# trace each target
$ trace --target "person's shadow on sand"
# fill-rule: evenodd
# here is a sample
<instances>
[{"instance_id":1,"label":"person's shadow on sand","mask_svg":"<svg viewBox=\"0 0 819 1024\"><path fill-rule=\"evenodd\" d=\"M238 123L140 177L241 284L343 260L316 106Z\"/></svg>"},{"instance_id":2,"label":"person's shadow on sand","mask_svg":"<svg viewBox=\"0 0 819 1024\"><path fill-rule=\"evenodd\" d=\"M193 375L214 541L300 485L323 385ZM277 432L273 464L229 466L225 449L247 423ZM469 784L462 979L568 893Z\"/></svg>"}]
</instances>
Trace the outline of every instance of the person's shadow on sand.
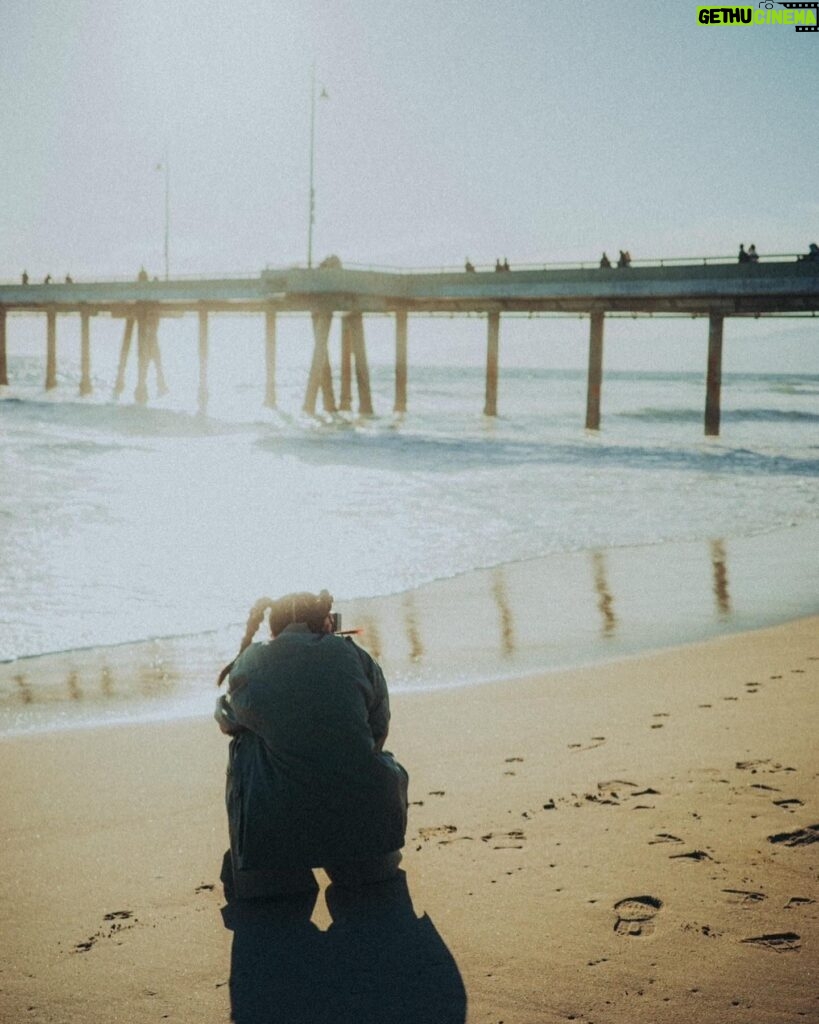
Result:
<instances>
[{"instance_id":1,"label":"person's shadow on sand","mask_svg":"<svg viewBox=\"0 0 819 1024\"><path fill-rule=\"evenodd\" d=\"M225 926L233 931L230 984L232 1019L237 1024L461 1024L466 1020L466 993L455 960L427 915L416 917L403 870L395 879L358 890L344 890L332 884L325 892L332 923L324 933L310 921L317 894L277 901L229 903L222 911Z\"/></svg>"}]
</instances>

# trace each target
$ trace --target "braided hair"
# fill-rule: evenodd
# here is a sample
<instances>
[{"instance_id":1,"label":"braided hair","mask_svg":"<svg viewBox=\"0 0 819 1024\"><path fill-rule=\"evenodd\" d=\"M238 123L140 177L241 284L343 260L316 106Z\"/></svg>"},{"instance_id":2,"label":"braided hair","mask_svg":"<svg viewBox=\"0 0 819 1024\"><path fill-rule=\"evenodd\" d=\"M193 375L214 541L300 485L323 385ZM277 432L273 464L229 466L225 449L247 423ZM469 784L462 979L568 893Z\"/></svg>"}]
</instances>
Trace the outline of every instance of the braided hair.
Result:
<instances>
[{"instance_id":1,"label":"braided hair","mask_svg":"<svg viewBox=\"0 0 819 1024\"><path fill-rule=\"evenodd\" d=\"M217 680L217 686L221 685L232 669L239 656L251 643L268 610L271 634L274 638L290 623L305 622L313 633L323 633L324 622L332 607L334 597L326 590L322 590L318 595L308 592L297 592L286 595L276 600L265 597L258 599L251 608L237 657L222 669Z\"/></svg>"}]
</instances>

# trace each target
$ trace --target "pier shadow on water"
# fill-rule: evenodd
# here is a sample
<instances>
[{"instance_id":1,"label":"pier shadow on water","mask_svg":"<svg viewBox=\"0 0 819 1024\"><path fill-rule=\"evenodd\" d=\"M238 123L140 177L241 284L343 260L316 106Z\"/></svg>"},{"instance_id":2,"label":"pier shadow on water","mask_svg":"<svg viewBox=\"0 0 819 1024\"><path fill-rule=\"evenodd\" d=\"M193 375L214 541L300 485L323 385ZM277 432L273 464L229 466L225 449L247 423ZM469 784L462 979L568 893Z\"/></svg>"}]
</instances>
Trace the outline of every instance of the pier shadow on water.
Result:
<instances>
[{"instance_id":1,"label":"pier shadow on water","mask_svg":"<svg viewBox=\"0 0 819 1024\"><path fill-rule=\"evenodd\" d=\"M433 1024L463 1024L466 1018L466 994L456 962L428 915L416 916L403 871L396 879L354 891L330 885L325 893L332 924L324 932L310 920L318 895L313 894L276 901L251 901L230 903L222 910L225 927L233 931L230 980L231 1020L238 1024Z\"/></svg>"}]
</instances>

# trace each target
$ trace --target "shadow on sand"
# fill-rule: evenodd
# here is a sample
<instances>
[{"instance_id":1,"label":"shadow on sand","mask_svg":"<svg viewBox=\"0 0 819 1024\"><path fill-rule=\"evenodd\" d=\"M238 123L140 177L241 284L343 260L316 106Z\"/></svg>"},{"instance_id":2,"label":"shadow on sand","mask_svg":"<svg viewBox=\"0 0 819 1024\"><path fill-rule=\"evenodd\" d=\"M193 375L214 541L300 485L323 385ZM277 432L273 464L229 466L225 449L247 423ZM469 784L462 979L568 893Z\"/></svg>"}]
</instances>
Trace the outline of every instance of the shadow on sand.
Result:
<instances>
[{"instance_id":1,"label":"shadow on sand","mask_svg":"<svg viewBox=\"0 0 819 1024\"><path fill-rule=\"evenodd\" d=\"M232 1019L237 1024L410 1024L463 1024L466 1018L466 993L455 960L428 916L416 917L403 870L396 879L354 891L331 885L325 892L332 923L325 933L310 921L317 893L275 901L230 902L222 911L225 926L233 932L230 983Z\"/></svg>"}]
</instances>

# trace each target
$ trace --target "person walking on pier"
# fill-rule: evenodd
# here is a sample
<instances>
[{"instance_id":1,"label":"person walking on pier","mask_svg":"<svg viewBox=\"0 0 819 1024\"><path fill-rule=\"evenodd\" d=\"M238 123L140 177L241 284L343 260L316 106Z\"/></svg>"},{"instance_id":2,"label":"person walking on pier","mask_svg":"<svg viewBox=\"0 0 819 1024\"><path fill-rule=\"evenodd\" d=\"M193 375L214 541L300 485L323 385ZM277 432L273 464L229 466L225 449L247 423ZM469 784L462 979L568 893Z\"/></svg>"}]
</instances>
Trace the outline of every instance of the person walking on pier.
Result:
<instances>
[{"instance_id":1,"label":"person walking on pier","mask_svg":"<svg viewBox=\"0 0 819 1024\"><path fill-rule=\"evenodd\" d=\"M605 251L604 251L600 260L600 268L605 269L611 268L611 263Z\"/></svg>"},{"instance_id":2,"label":"person walking on pier","mask_svg":"<svg viewBox=\"0 0 819 1024\"><path fill-rule=\"evenodd\" d=\"M759 256L757 252L755 244L750 244L747 255L749 261L754 263L759 261Z\"/></svg>"},{"instance_id":3,"label":"person walking on pier","mask_svg":"<svg viewBox=\"0 0 819 1024\"><path fill-rule=\"evenodd\" d=\"M746 251L744 247L744 243L740 243L738 257L738 263L745 263L750 261L750 256Z\"/></svg>"},{"instance_id":4,"label":"person walking on pier","mask_svg":"<svg viewBox=\"0 0 819 1024\"><path fill-rule=\"evenodd\" d=\"M22 285L28 285L29 281L29 276L26 270L24 270L21 275Z\"/></svg>"},{"instance_id":5,"label":"person walking on pier","mask_svg":"<svg viewBox=\"0 0 819 1024\"><path fill-rule=\"evenodd\" d=\"M475 267L467 257L465 264L465 272L471 273L475 273Z\"/></svg>"},{"instance_id":6,"label":"person walking on pier","mask_svg":"<svg viewBox=\"0 0 819 1024\"><path fill-rule=\"evenodd\" d=\"M619 254L618 265L617 263L618 268L629 268L631 264L631 257L628 251L619 250Z\"/></svg>"},{"instance_id":7,"label":"person walking on pier","mask_svg":"<svg viewBox=\"0 0 819 1024\"><path fill-rule=\"evenodd\" d=\"M320 594L292 593L274 601L264 597L253 604L238 657L220 673L219 683L228 678L228 693L219 697L215 717L223 733L231 736L226 797L231 851L222 874L228 898L258 898L317 891L312 869L321 866L336 885L349 888L385 880L397 874L406 832L408 774L384 748L390 718L389 699L383 672L371 656L348 637L335 634L336 617L331 615L332 597L325 589ZM272 640L264 644L251 642L268 611Z\"/></svg>"}]
</instances>

